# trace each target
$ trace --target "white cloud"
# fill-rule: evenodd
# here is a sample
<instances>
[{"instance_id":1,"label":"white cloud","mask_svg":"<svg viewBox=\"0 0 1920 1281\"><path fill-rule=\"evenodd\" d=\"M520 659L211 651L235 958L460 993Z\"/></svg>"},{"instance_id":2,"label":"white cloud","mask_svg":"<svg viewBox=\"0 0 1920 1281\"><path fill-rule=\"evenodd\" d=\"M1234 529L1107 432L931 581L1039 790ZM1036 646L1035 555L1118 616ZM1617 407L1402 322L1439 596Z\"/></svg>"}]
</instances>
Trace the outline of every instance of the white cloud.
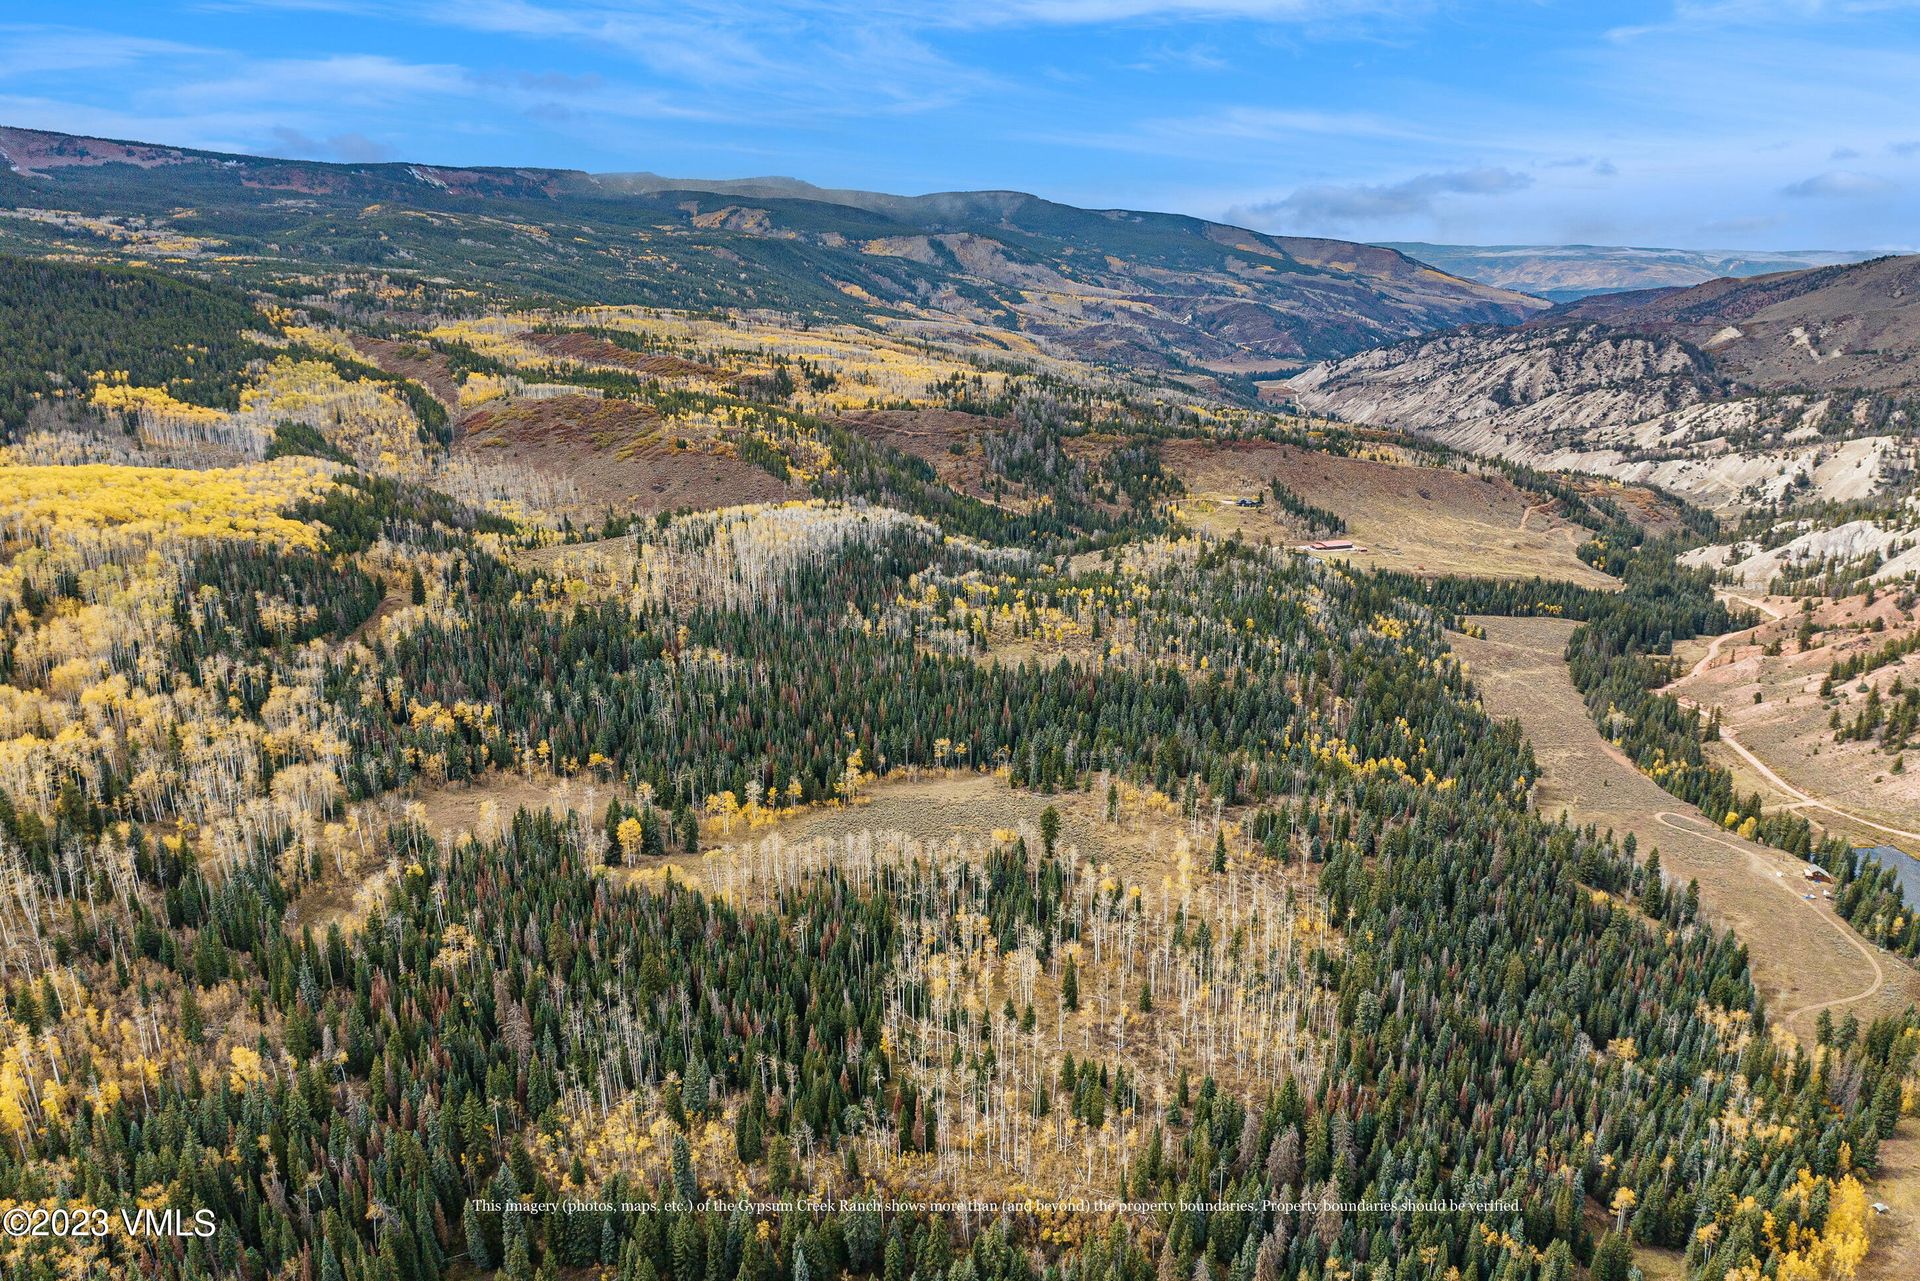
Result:
<instances>
[{"instance_id":1,"label":"white cloud","mask_svg":"<svg viewBox=\"0 0 1920 1281\"><path fill-rule=\"evenodd\" d=\"M981 0L977 3L922 6L929 11L942 11L949 21L966 24L1036 23L1062 25L1098 25L1124 21L1243 20L1285 24L1311 24L1366 14L1425 9L1426 4L1392 0Z\"/></svg>"},{"instance_id":2,"label":"white cloud","mask_svg":"<svg viewBox=\"0 0 1920 1281\"><path fill-rule=\"evenodd\" d=\"M293 158L335 160L348 163L366 163L390 161L400 158L393 148L355 132L340 133L324 138L315 138L289 126L281 125L271 129L271 135L279 144L282 152Z\"/></svg>"},{"instance_id":3,"label":"white cloud","mask_svg":"<svg viewBox=\"0 0 1920 1281\"><path fill-rule=\"evenodd\" d=\"M1898 185L1883 177L1854 171L1836 170L1821 173L1787 185L1781 189L1781 194L1791 197L1860 198L1886 195L1898 190Z\"/></svg>"},{"instance_id":4,"label":"white cloud","mask_svg":"<svg viewBox=\"0 0 1920 1281\"><path fill-rule=\"evenodd\" d=\"M1126 23L1207 23L1241 21L1296 27L1348 21L1372 15L1410 15L1433 8L1437 0L626 0L560 0L545 4L530 0L444 0L425 10L437 21L470 28L555 37L614 30L624 26L670 29L683 25L713 30L781 28L799 20L842 31L856 24L904 29L1060 26L1090 27ZM366 0L335 0L340 3L370 3ZM287 0L263 0L276 7ZM420 6L388 4L389 9Z\"/></svg>"},{"instance_id":5,"label":"white cloud","mask_svg":"<svg viewBox=\"0 0 1920 1281\"><path fill-rule=\"evenodd\" d=\"M1485 166L1472 169L1421 174L1399 182L1387 184L1316 184L1299 188L1282 199L1250 205L1245 212L1279 220L1286 226L1332 229L1433 214L1440 199L1451 196L1499 196L1521 191L1533 185L1529 175L1501 167Z\"/></svg>"},{"instance_id":6,"label":"white cloud","mask_svg":"<svg viewBox=\"0 0 1920 1281\"><path fill-rule=\"evenodd\" d=\"M447 64L407 63L383 55L341 54L318 58L261 60L242 63L227 74L143 90L141 96L162 100L186 110L231 105L321 103L360 108L390 107L422 97L471 94L475 86L465 69Z\"/></svg>"},{"instance_id":7,"label":"white cloud","mask_svg":"<svg viewBox=\"0 0 1920 1281\"><path fill-rule=\"evenodd\" d=\"M209 51L196 46L174 41L55 26L0 24L0 78L118 69L152 58L176 58L203 54Z\"/></svg>"}]
</instances>

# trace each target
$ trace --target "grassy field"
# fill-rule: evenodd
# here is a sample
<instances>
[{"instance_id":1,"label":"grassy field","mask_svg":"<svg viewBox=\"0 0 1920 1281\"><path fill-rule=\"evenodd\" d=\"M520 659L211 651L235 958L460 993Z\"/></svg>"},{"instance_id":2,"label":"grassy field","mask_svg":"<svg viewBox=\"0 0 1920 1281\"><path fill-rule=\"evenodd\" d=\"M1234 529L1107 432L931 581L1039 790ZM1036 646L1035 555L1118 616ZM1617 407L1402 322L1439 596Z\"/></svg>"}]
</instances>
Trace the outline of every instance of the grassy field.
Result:
<instances>
[{"instance_id":1,"label":"grassy field","mask_svg":"<svg viewBox=\"0 0 1920 1281\"><path fill-rule=\"evenodd\" d=\"M1663 791L1599 736L1566 672L1562 649L1574 624L1560 620L1481 618L1487 639L1454 638L1454 650L1469 663L1490 714L1518 719L1533 743L1541 768L1536 804L1546 815L1565 811L1572 820L1635 835L1642 849L1659 848L1667 877L1681 885L1698 878L1704 910L1717 924L1732 929L1749 945L1755 980L1775 1013L1797 1035L1809 1038L1819 1009L1851 1010L1863 1019L1897 1010L1920 997L1920 978L1910 966L1865 943L1820 900L1806 901L1801 860L1755 843L1738 839L1701 819L1696 810Z\"/></svg>"},{"instance_id":2,"label":"grassy field","mask_svg":"<svg viewBox=\"0 0 1920 1281\"><path fill-rule=\"evenodd\" d=\"M1310 537L1269 500L1262 509L1235 507L1236 498L1260 496L1276 478L1310 503L1334 512L1347 523L1349 538L1368 550L1347 555L1357 564L1420 573L1460 573L1510 577L1553 576L1592 586L1610 586L1614 581L1579 560L1575 552L1589 532L1561 518L1503 478L1419 465L1403 459L1343 457L1270 442L1176 442L1164 448L1166 466L1182 478L1190 493L1181 508L1201 530L1223 537L1236 532L1253 542L1296 543Z\"/></svg>"},{"instance_id":3,"label":"grassy field","mask_svg":"<svg viewBox=\"0 0 1920 1281\"><path fill-rule=\"evenodd\" d=\"M1112 866L1125 881L1154 884L1174 870L1175 852L1184 836L1194 847L1196 860L1207 854L1200 844L1212 842L1211 828L1192 832L1177 811L1130 794L1118 823L1104 820L1104 796L1091 792L1062 792L1045 795L1011 787L1002 776L968 771L910 779L889 779L875 786L861 806L810 809L772 828L786 839L841 836L867 830L898 830L923 840L957 837L985 839L996 829L1038 825L1042 811L1052 806L1061 818L1061 843L1078 847L1083 855Z\"/></svg>"},{"instance_id":4,"label":"grassy field","mask_svg":"<svg viewBox=\"0 0 1920 1281\"><path fill-rule=\"evenodd\" d=\"M1156 883L1173 869L1176 848L1184 836L1202 858L1201 843L1213 840L1210 826L1202 833L1191 831L1175 809L1129 792L1118 823L1104 820L1104 796L1079 792L1043 794L1015 788L999 775L966 770L929 771L917 776L893 776L869 785L857 804L817 806L794 811L764 827L723 829L713 821L701 821L702 850L774 836L792 842L876 832L899 832L920 841L987 841L996 830L1037 827L1043 810L1053 806L1061 818L1060 840L1099 862L1111 864L1126 880ZM385 822L410 813L440 841L494 834L521 808L578 814L595 822L615 795L631 802L632 796L618 784L494 770L478 781L422 790L403 805L388 805L362 815L363 823ZM686 876L700 876L702 856L677 854L665 860Z\"/></svg>"}]
</instances>

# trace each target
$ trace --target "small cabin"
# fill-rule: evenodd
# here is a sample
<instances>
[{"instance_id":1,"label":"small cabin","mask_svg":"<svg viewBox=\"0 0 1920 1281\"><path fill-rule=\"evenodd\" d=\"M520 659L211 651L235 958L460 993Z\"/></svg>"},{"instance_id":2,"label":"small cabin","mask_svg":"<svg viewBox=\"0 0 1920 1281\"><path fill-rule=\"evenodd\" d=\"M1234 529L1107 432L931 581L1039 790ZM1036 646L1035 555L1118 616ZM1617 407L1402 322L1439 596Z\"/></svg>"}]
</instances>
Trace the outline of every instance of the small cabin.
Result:
<instances>
[{"instance_id":1,"label":"small cabin","mask_svg":"<svg viewBox=\"0 0 1920 1281\"><path fill-rule=\"evenodd\" d=\"M1816 866L1810 866L1803 872L1803 876L1809 881L1818 884L1829 884L1833 883L1834 878L1823 869Z\"/></svg>"}]
</instances>

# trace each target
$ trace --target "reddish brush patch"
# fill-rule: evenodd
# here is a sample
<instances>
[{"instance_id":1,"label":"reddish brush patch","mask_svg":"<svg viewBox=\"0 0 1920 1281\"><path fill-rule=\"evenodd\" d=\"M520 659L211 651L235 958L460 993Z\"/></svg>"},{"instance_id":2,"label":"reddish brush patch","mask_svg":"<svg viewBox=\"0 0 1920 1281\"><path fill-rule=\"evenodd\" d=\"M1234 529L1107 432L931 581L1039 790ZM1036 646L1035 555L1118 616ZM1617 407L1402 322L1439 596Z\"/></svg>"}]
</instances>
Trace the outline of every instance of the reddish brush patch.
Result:
<instances>
[{"instance_id":1,"label":"reddish brush patch","mask_svg":"<svg viewBox=\"0 0 1920 1281\"><path fill-rule=\"evenodd\" d=\"M1012 424L1002 420L945 409L929 409L864 411L842 415L840 421L863 436L917 457L931 465L942 482L957 491L992 501L984 483L986 466L973 439L979 435L1011 429Z\"/></svg>"},{"instance_id":2,"label":"reddish brush patch","mask_svg":"<svg viewBox=\"0 0 1920 1281\"><path fill-rule=\"evenodd\" d=\"M65 167L90 166L118 163L147 168L186 162L189 158L173 148L78 137L27 129L0 127L0 149L19 172L36 173Z\"/></svg>"},{"instance_id":3,"label":"reddish brush patch","mask_svg":"<svg viewBox=\"0 0 1920 1281\"><path fill-rule=\"evenodd\" d=\"M803 497L806 492L731 454L707 452L697 440L682 449L651 407L633 401L562 395L542 400L523 400L477 410L461 423L456 449L480 461L515 463L572 481L584 505L596 510L649 513L687 509L694 510Z\"/></svg>"},{"instance_id":4,"label":"reddish brush patch","mask_svg":"<svg viewBox=\"0 0 1920 1281\"><path fill-rule=\"evenodd\" d=\"M650 406L636 401L564 394L549 398L516 400L480 408L468 416L462 425L461 435L464 440L482 446L543 443L577 443L608 451L617 450L647 432L660 418Z\"/></svg>"},{"instance_id":5,"label":"reddish brush patch","mask_svg":"<svg viewBox=\"0 0 1920 1281\"><path fill-rule=\"evenodd\" d=\"M1604 483L1577 483L1576 487L1582 495L1610 499L1619 504L1629 519L1655 535L1673 532L1683 527L1679 511L1671 500L1644 486L1627 485L1616 488Z\"/></svg>"},{"instance_id":6,"label":"reddish brush patch","mask_svg":"<svg viewBox=\"0 0 1920 1281\"><path fill-rule=\"evenodd\" d=\"M1009 428L1011 423L949 409L927 408L904 410L877 410L845 414L841 421L872 439L881 440L933 463L946 454L952 443L965 443L975 435Z\"/></svg>"},{"instance_id":7,"label":"reddish brush patch","mask_svg":"<svg viewBox=\"0 0 1920 1281\"><path fill-rule=\"evenodd\" d=\"M636 352L593 334L575 331L560 333L532 333L525 336L530 344L549 355L594 364L609 365L663 378L695 376L722 379L728 377L716 367L665 354Z\"/></svg>"},{"instance_id":8,"label":"reddish brush patch","mask_svg":"<svg viewBox=\"0 0 1920 1281\"><path fill-rule=\"evenodd\" d=\"M458 405L458 383L445 357L429 347L367 336L357 336L352 341L355 348L365 360L386 372L407 378L427 388L437 399L450 408Z\"/></svg>"}]
</instances>

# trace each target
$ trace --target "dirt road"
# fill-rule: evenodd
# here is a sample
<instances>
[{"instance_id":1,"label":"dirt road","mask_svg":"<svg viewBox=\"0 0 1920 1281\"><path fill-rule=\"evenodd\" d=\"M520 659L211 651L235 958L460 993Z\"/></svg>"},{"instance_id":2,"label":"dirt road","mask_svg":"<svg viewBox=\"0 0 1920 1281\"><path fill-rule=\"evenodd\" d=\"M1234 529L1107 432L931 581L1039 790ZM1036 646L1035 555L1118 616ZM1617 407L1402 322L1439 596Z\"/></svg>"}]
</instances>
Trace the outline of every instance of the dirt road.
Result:
<instances>
[{"instance_id":1,"label":"dirt road","mask_svg":"<svg viewBox=\"0 0 1920 1281\"><path fill-rule=\"evenodd\" d=\"M1661 811L1655 818L1664 826L1735 851L1750 860L1751 871L1765 883L1777 884L1793 901L1805 902L1804 880L1789 883L1783 878L1770 875L1765 861L1753 858L1753 853L1762 847L1736 837L1731 837L1695 812ZM1853 948L1868 968L1871 976L1853 994L1807 1004L1786 1012L1786 1017L1802 1017L1862 1001L1881 991L1887 982L1887 971L1879 959L1878 950L1836 917L1822 915Z\"/></svg>"},{"instance_id":2,"label":"dirt road","mask_svg":"<svg viewBox=\"0 0 1920 1281\"><path fill-rule=\"evenodd\" d=\"M1882 824L1808 793L1784 779L1739 741L1723 722L1720 733L1721 741L1771 785L1789 797L1791 802L1782 808L1791 809L1815 808L1839 817L1854 825L1915 842L1920 842L1920 832ZM1697 707L1689 700L1680 700Z\"/></svg>"},{"instance_id":3,"label":"dirt road","mask_svg":"<svg viewBox=\"0 0 1920 1281\"><path fill-rule=\"evenodd\" d=\"M1785 809L1819 809L1857 827L1920 844L1920 832L1882 823L1834 803L1830 798L1810 793L1785 779L1739 740L1734 730L1723 722L1720 733L1721 741L1767 783L1787 798ZM1753 628L1713 636L1706 650L1687 673L1689 679L1717 665L1724 646L1752 639ZM1769 622L1785 618L1785 611L1768 600L1749 597L1729 592L1721 592L1725 599L1767 615ZM1679 701L1704 713L1712 710L1698 701L1673 691Z\"/></svg>"},{"instance_id":4,"label":"dirt road","mask_svg":"<svg viewBox=\"0 0 1920 1281\"><path fill-rule=\"evenodd\" d=\"M1531 740L1542 771L1535 797L1543 813L1567 812L1571 820L1634 835L1642 849L1659 848L1665 873L1680 884L1697 878L1706 915L1748 943L1754 979L1778 1019L1797 1035L1810 1039L1819 1010L1848 1007L1864 1020L1920 1001L1920 974L1865 942L1817 896L1809 902L1802 860L1723 831L1663 790L1599 735L1565 669L1564 644L1575 624L1553 619L1479 618L1487 639L1454 638L1454 648L1469 664L1490 714L1518 719Z\"/></svg>"},{"instance_id":5,"label":"dirt road","mask_svg":"<svg viewBox=\"0 0 1920 1281\"><path fill-rule=\"evenodd\" d=\"M1749 635L1763 622L1755 627L1726 633L1713 637L1706 652L1690 669L1689 676L1696 675L1713 666L1725 644ZM1722 590L1721 595L1727 600L1746 606L1767 616L1768 621L1776 621L1785 616L1783 611L1766 600L1751 598Z\"/></svg>"}]
</instances>

